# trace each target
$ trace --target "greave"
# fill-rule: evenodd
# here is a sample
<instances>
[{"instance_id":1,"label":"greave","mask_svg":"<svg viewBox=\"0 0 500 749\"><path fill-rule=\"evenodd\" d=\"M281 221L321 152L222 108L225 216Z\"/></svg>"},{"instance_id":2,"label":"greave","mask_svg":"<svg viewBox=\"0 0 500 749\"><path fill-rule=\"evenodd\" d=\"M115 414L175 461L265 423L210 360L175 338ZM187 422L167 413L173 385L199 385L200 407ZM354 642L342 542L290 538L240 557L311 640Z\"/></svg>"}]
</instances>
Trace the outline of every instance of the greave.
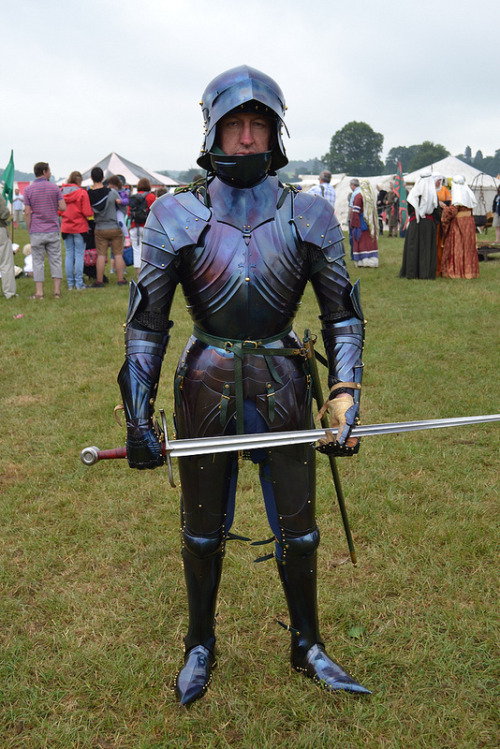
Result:
<instances>
[{"instance_id":1,"label":"greave","mask_svg":"<svg viewBox=\"0 0 500 749\"><path fill-rule=\"evenodd\" d=\"M314 551L308 555L298 556L287 554L285 560L277 560L278 570L287 602L290 618L292 633L291 658L293 662L304 657L309 649L316 643L323 645L319 631L317 607L317 587L316 583L317 571L317 552Z\"/></svg>"},{"instance_id":2,"label":"greave","mask_svg":"<svg viewBox=\"0 0 500 749\"><path fill-rule=\"evenodd\" d=\"M220 549L210 556L204 557L198 557L184 546L182 553L187 592L188 596L189 622L188 631L184 639L187 652L196 645L202 645L213 654L215 646L215 616L218 591L222 570L223 551Z\"/></svg>"}]
</instances>

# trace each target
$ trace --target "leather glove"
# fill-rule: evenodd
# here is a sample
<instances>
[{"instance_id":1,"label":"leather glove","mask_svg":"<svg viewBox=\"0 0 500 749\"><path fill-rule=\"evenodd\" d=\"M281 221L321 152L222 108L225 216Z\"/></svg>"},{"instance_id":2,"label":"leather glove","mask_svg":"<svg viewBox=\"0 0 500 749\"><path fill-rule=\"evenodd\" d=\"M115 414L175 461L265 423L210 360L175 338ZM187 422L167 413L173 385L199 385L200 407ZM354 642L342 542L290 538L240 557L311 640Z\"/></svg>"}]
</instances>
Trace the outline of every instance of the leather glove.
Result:
<instances>
[{"instance_id":1,"label":"leather glove","mask_svg":"<svg viewBox=\"0 0 500 749\"><path fill-rule=\"evenodd\" d=\"M162 465L164 461L162 446L154 429L151 423L144 422L140 424L127 424L127 438L126 442L128 463L131 468L136 468L140 470L147 469L153 469Z\"/></svg>"},{"instance_id":2,"label":"leather glove","mask_svg":"<svg viewBox=\"0 0 500 749\"><path fill-rule=\"evenodd\" d=\"M353 397L345 392L332 399L325 401L316 418L317 423L328 413L331 427L338 430L337 436L327 432L324 438L320 439L318 448L320 452L337 455L351 455L358 452L359 448L359 438L352 438L349 436L358 416L358 407L354 403Z\"/></svg>"}]
</instances>

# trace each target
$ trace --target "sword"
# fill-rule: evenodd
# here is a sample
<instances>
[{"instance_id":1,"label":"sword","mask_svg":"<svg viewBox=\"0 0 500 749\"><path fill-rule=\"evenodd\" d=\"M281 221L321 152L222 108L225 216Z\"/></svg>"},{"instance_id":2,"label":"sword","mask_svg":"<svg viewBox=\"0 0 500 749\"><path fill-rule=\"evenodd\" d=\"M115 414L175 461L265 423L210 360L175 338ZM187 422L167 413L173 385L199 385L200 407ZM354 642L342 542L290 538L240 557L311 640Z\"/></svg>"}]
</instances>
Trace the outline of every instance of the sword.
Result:
<instances>
[{"instance_id":1,"label":"sword","mask_svg":"<svg viewBox=\"0 0 500 749\"><path fill-rule=\"evenodd\" d=\"M261 448L269 448L297 444L313 443L325 437L325 431L337 435L337 430L328 428L305 430L261 433L182 439L170 441L164 427L164 440L162 444L164 457L175 458L224 452L245 451ZM470 426L500 421L500 414L484 415L375 424L353 427L350 437L367 437L461 426ZM91 466L101 460L114 459L123 459L127 457L126 446L105 451L93 446L82 449L80 456L84 465Z\"/></svg>"}]
</instances>

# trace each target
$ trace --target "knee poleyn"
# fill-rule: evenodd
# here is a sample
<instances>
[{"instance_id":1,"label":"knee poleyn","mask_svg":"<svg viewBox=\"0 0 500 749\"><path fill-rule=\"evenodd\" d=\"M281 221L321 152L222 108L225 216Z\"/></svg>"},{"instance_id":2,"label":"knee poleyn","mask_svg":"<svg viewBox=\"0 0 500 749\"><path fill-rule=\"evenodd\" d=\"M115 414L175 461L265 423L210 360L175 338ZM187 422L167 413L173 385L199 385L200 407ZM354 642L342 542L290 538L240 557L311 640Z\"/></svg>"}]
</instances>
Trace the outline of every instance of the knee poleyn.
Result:
<instances>
[{"instance_id":1,"label":"knee poleyn","mask_svg":"<svg viewBox=\"0 0 500 749\"><path fill-rule=\"evenodd\" d=\"M184 528L182 536L183 544L183 549L197 558L207 558L219 554L223 554L224 550L224 537L220 532L212 536L202 536L194 535Z\"/></svg>"},{"instance_id":2,"label":"knee poleyn","mask_svg":"<svg viewBox=\"0 0 500 749\"><path fill-rule=\"evenodd\" d=\"M279 545L282 551L281 559L290 558L307 557L314 553L318 547L320 539L319 529L316 525L310 532L302 535L289 535L285 533L283 538Z\"/></svg>"}]
</instances>

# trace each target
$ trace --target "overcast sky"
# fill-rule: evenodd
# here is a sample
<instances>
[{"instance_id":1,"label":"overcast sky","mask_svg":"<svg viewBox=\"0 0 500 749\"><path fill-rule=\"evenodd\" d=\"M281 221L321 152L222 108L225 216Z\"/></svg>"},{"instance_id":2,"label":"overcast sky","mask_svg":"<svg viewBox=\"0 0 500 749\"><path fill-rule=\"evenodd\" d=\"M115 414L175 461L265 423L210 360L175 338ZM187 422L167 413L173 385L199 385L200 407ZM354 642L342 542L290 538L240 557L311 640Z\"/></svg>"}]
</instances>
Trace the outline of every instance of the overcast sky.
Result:
<instances>
[{"instance_id":1,"label":"overcast sky","mask_svg":"<svg viewBox=\"0 0 500 749\"><path fill-rule=\"evenodd\" d=\"M437 3L432 0L237 0L28 0L17 3L0 0L2 40L2 113L0 117L0 168L6 166L13 147L16 169L29 172L37 160L48 161L56 178L65 177L74 169L83 171L113 151L149 169L183 170L194 166L202 140L201 95L208 82L223 70L246 63L274 77L285 92L290 140L286 143L289 159L320 158L329 148L331 136L351 120L363 121L384 135L384 157L392 146L418 144L427 139L443 145L453 154L461 153L467 145L490 156L500 147L500 101L496 60L500 11L493 1Z\"/></svg>"}]
</instances>

